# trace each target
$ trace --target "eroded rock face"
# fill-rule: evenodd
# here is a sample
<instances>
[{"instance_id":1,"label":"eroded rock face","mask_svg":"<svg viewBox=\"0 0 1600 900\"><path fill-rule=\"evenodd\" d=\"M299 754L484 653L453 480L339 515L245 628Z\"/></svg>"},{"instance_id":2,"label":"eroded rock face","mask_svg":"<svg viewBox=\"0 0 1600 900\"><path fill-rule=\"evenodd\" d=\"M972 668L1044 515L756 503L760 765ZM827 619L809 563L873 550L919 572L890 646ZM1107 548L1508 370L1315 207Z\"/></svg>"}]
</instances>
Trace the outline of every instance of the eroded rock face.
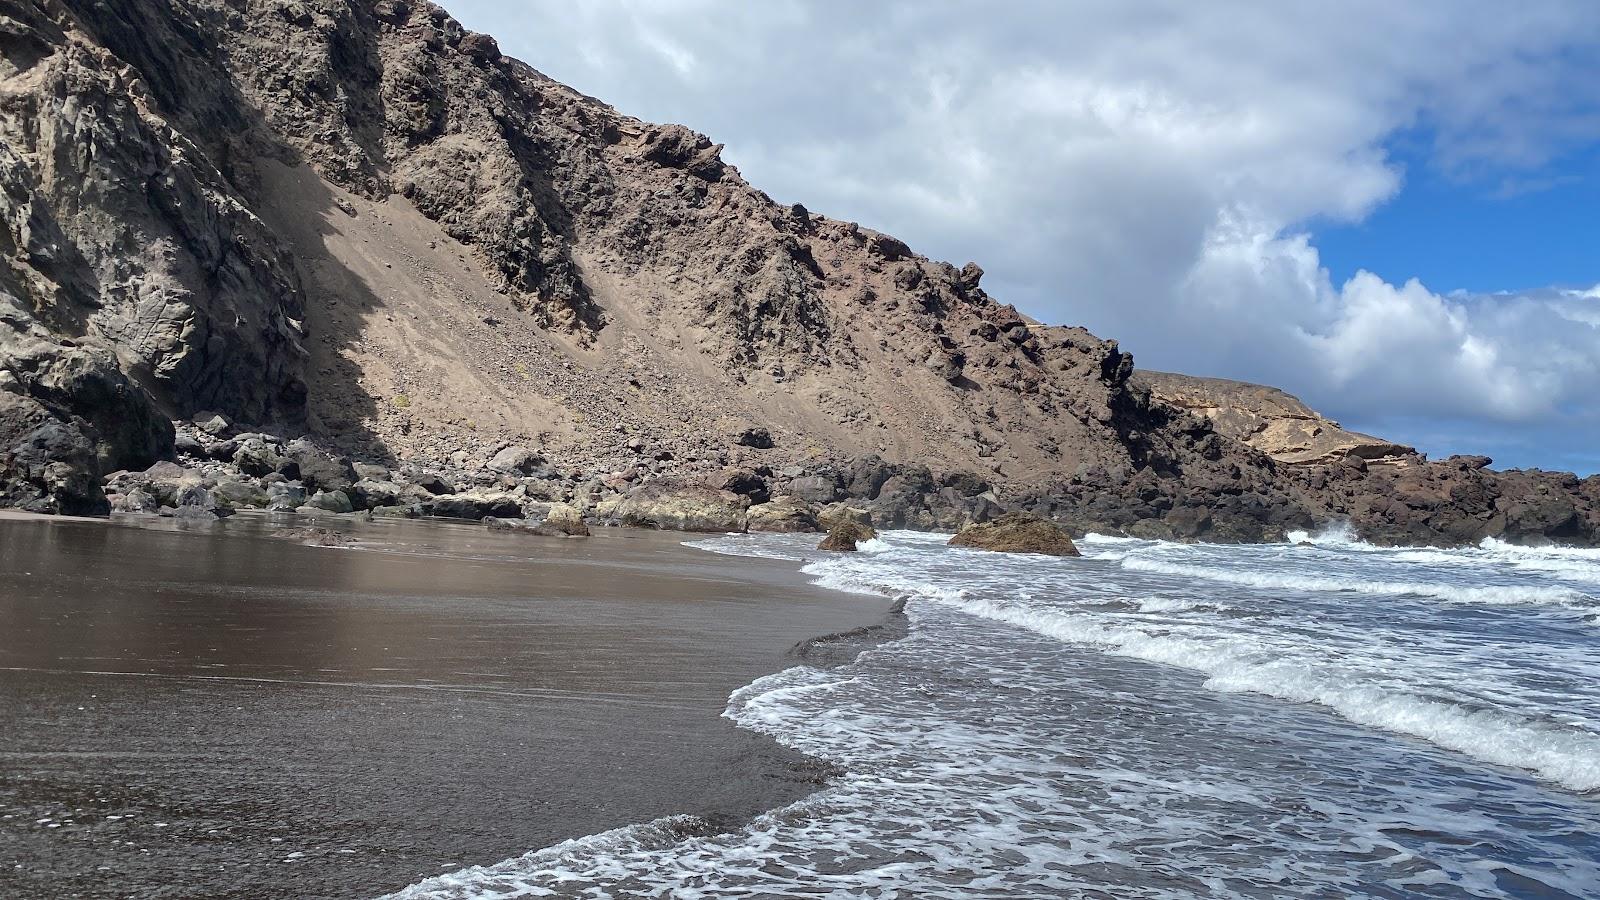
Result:
<instances>
[{"instance_id":1,"label":"eroded rock face","mask_svg":"<svg viewBox=\"0 0 1600 900\"><path fill-rule=\"evenodd\" d=\"M16 296L0 288L0 504L41 512L103 515L109 508L101 487L101 477L117 469L145 467L172 452L172 424L156 411L148 396L124 375L110 352L53 337Z\"/></svg>"},{"instance_id":2,"label":"eroded rock face","mask_svg":"<svg viewBox=\"0 0 1600 900\"><path fill-rule=\"evenodd\" d=\"M1011 553L1028 553L1055 556L1080 556L1079 552L1068 534L1057 524L1026 513L1009 513L990 522L973 524L955 535L948 543L952 546Z\"/></svg>"},{"instance_id":3,"label":"eroded rock face","mask_svg":"<svg viewBox=\"0 0 1600 900\"><path fill-rule=\"evenodd\" d=\"M1369 435L1351 431L1322 416L1295 397L1277 388L1224 379L1142 370L1134 374L1134 384L1146 388L1165 403L1202 415L1212 423L1220 435L1244 442L1280 462L1298 465L1325 465L1348 459L1401 461L1416 457L1416 449Z\"/></svg>"},{"instance_id":4,"label":"eroded rock face","mask_svg":"<svg viewBox=\"0 0 1600 900\"><path fill-rule=\"evenodd\" d=\"M162 20L171 16L153 3L119 11L116 4L92 6L63 17L65 28L32 3L23 3L22 40L7 43L6 66L15 72L11 84L26 87L0 97L0 177L10 184L0 194L0 217L23 239L20 274L31 286L36 308L62 330L75 330L138 363L146 386L182 418L207 408L250 422L302 415L305 391L300 369L298 321L303 319L303 296L291 263L277 239L249 210L249 202L190 137L184 124L224 133L240 131L217 110L192 109L171 118L147 98L153 84L95 39L162 47ZM199 77L193 89L223 90L227 80ZM129 35L131 20L148 34ZM167 79L191 73L165 72Z\"/></svg>"}]
</instances>

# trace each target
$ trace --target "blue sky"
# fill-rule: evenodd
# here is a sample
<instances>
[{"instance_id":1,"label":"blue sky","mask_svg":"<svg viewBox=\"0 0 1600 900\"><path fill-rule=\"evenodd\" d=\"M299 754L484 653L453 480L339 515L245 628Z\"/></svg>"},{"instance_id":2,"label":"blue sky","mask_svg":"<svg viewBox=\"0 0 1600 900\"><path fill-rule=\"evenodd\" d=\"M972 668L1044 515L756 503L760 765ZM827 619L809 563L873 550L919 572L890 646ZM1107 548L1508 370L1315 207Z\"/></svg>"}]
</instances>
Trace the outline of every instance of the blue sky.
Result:
<instances>
[{"instance_id":1,"label":"blue sky","mask_svg":"<svg viewBox=\"0 0 1600 900\"><path fill-rule=\"evenodd\" d=\"M1600 471L1600 202L1600 4L1589 0L1426 0L1288 4L1184 0L1017 2L974 8L957 0L772 0L754 5L711 0L447 0L452 13L544 72L647 121L684 123L713 137L748 180L778 199L890 232L934 258L983 264L989 293L1046 322L1081 324L1133 351L1138 365L1278 385L1349 426L1415 445L1433 455L1482 450L1502 464Z\"/></svg>"},{"instance_id":2,"label":"blue sky","mask_svg":"<svg viewBox=\"0 0 1600 900\"><path fill-rule=\"evenodd\" d=\"M1395 283L1415 277L1438 292L1513 292L1552 286L1585 288L1600 284L1600 148L1589 145L1535 169L1459 174L1443 172L1430 158L1429 148L1415 138L1389 141L1388 155L1405 172L1402 190L1357 224L1307 223L1334 282L1342 282L1362 268Z\"/></svg>"}]
</instances>

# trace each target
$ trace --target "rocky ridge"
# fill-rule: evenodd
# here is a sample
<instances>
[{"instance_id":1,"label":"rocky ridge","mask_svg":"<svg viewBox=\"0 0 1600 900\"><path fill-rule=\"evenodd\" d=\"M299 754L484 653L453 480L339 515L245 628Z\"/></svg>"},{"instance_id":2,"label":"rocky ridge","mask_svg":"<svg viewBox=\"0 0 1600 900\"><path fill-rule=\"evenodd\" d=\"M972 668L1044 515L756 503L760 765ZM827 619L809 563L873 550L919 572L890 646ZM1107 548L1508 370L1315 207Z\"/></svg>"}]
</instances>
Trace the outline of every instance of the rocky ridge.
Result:
<instances>
[{"instance_id":1,"label":"rocky ridge","mask_svg":"<svg viewBox=\"0 0 1600 900\"><path fill-rule=\"evenodd\" d=\"M1134 382L1161 402L1204 416L1220 434L1251 446L1280 462L1297 465L1331 465L1350 458L1404 465L1419 461L1415 448L1350 430L1316 412L1296 397L1276 388L1226 379L1201 377L1140 369L1134 375Z\"/></svg>"},{"instance_id":2,"label":"rocky ridge","mask_svg":"<svg viewBox=\"0 0 1600 900\"><path fill-rule=\"evenodd\" d=\"M930 261L892 237L771 200L721 159L718 145L685 127L639 122L547 78L430 4L390 0L9 0L0 12L0 501L42 511L309 506L330 511L538 519L545 504L569 504L591 520L678 525L692 496L702 525L806 528L831 505L863 506L880 526L953 529L1020 507L1069 526L1184 539L1260 540L1341 518L1378 540L1449 543L1490 536L1593 542L1600 527L1600 481L1555 473L1494 471L1475 458L1381 466L1364 457L1382 441L1279 441L1273 425L1195 405L1135 373L1131 355L1080 328L1039 326L985 293L981 267Z\"/></svg>"}]
</instances>

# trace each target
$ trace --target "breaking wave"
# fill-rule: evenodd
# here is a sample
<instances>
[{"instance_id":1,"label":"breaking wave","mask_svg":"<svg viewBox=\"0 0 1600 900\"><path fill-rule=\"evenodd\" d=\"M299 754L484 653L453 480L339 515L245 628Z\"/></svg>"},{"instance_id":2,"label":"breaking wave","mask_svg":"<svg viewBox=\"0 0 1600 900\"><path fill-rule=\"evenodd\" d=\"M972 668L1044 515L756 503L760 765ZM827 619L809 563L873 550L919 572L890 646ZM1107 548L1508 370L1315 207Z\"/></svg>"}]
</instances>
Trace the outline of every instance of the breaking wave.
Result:
<instances>
[{"instance_id":1,"label":"breaking wave","mask_svg":"<svg viewBox=\"0 0 1600 900\"><path fill-rule=\"evenodd\" d=\"M1401 581L1375 580L1359 577L1344 577L1204 566L1133 556L1120 560L1121 567L1134 571L1183 576L1260 589L1302 592L1331 592L1373 595L1408 595L1426 597L1457 603L1500 605L1545 604L1582 608L1596 605L1593 597L1572 588L1530 585L1480 586L1423 581Z\"/></svg>"}]
</instances>

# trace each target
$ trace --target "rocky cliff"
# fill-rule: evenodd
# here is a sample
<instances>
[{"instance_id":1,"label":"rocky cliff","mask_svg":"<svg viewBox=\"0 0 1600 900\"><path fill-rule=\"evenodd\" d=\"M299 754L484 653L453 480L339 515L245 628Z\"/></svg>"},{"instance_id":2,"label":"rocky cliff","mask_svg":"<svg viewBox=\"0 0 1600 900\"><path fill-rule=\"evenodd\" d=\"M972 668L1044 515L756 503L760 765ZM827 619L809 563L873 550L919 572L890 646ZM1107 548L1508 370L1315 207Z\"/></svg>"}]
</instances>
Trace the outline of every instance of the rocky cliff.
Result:
<instances>
[{"instance_id":1,"label":"rocky cliff","mask_svg":"<svg viewBox=\"0 0 1600 900\"><path fill-rule=\"evenodd\" d=\"M1416 449L1377 437L1347 430L1310 408L1298 398L1277 388L1231 380L1143 370L1134 373L1134 383L1150 392L1158 401L1204 416L1220 434L1249 445L1280 462L1296 465L1330 465L1351 457L1403 465L1416 460Z\"/></svg>"},{"instance_id":2,"label":"rocky cliff","mask_svg":"<svg viewBox=\"0 0 1600 900\"><path fill-rule=\"evenodd\" d=\"M0 490L9 505L68 512L104 511L106 476L176 459L212 490L221 486L201 463L317 490L300 468L343 456L405 480L596 509L650 482L702 484L750 501L868 504L889 524L947 527L1023 505L1071 525L1188 538L1255 540L1340 517L1389 540L1457 541L1489 534L1593 540L1600 482L1539 473L1496 473L1472 461L1369 467L1366 442L1310 442L1292 459L1263 431L1135 377L1131 355L1079 328L1039 326L985 293L981 267L928 260L891 236L773 201L722 160L716 143L684 127L645 124L547 78L428 3L382 0L0 0ZM334 491L357 507L368 497L350 481ZM509 447L540 462L495 467ZM457 509L411 492L412 509ZM110 482L118 499L134 491L124 474Z\"/></svg>"}]
</instances>

